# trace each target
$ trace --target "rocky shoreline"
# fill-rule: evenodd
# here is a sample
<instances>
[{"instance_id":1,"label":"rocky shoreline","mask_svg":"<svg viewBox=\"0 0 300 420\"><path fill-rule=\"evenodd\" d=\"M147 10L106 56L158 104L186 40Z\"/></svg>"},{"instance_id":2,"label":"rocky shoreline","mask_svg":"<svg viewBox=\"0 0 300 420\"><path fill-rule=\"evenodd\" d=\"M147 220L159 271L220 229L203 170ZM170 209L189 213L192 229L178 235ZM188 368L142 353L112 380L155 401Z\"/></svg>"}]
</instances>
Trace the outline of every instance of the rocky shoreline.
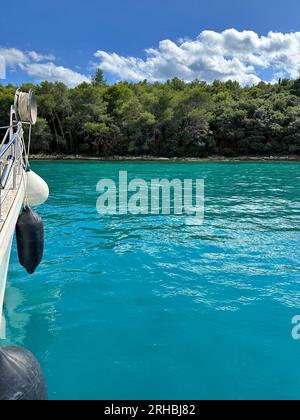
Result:
<instances>
[{"instance_id":1,"label":"rocky shoreline","mask_svg":"<svg viewBox=\"0 0 300 420\"><path fill-rule=\"evenodd\" d=\"M134 157L130 156L122 156L100 157L94 157L78 155L65 155L61 154L53 155L40 154L36 155L31 155L31 160L45 160L78 161L109 161L114 162L123 161L168 162L238 162L300 162L300 156L247 156L235 157L213 156L206 158L171 158L148 156L138 156Z\"/></svg>"}]
</instances>

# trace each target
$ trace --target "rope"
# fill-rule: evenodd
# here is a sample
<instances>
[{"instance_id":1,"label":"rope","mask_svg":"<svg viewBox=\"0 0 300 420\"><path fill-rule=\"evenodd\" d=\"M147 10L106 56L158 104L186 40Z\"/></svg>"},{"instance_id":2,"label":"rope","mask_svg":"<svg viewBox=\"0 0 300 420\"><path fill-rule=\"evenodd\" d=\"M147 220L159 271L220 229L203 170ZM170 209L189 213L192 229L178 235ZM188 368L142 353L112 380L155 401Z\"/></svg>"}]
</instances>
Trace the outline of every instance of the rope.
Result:
<instances>
[{"instance_id":1,"label":"rope","mask_svg":"<svg viewBox=\"0 0 300 420\"><path fill-rule=\"evenodd\" d=\"M20 138L23 150L25 163L25 172L29 170L30 170L29 156L30 154L31 136L32 127L30 124L28 139L28 144L26 149L26 146L23 134L23 130Z\"/></svg>"},{"instance_id":2,"label":"rope","mask_svg":"<svg viewBox=\"0 0 300 420\"><path fill-rule=\"evenodd\" d=\"M21 121L27 122L31 122L31 112L29 100L29 94L24 92L19 91L18 95L17 108L19 116Z\"/></svg>"},{"instance_id":3,"label":"rope","mask_svg":"<svg viewBox=\"0 0 300 420\"><path fill-rule=\"evenodd\" d=\"M36 98L32 90L27 93L18 90L16 94L15 101L15 108L17 112L17 116L21 122L30 124L35 125L37 120L37 107Z\"/></svg>"},{"instance_id":4,"label":"rope","mask_svg":"<svg viewBox=\"0 0 300 420\"><path fill-rule=\"evenodd\" d=\"M26 148L25 150L26 156L26 169L27 171L30 170L29 157L30 153L31 141L32 127L31 123L29 127L28 142L28 147L26 152Z\"/></svg>"},{"instance_id":5,"label":"rope","mask_svg":"<svg viewBox=\"0 0 300 420\"><path fill-rule=\"evenodd\" d=\"M25 158L25 171L30 170L29 161L30 148L31 144L32 124L36 124L36 106L35 99L33 99L32 92L28 93L23 92L19 90L17 94L16 101L15 105L18 117L24 123L29 124L28 142L27 149L24 141L24 137L22 135L24 148Z\"/></svg>"},{"instance_id":6,"label":"rope","mask_svg":"<svg viewBox=\"0 0 300 420\"><path fill-rule=\"evenodd\" d=\"M27 206L28 208L28 200L27 187L27 183L25 178L25 174L27 170L30 166L29 165L29 147L26 153L26 147L24 137L22 132L21 138L20 138L22 146L22 149L25 155L25 170L22 170L22 181L24 185L24 192L25 190L24 201L23 206L25 207Z\"/></svg>"}]
</instances>

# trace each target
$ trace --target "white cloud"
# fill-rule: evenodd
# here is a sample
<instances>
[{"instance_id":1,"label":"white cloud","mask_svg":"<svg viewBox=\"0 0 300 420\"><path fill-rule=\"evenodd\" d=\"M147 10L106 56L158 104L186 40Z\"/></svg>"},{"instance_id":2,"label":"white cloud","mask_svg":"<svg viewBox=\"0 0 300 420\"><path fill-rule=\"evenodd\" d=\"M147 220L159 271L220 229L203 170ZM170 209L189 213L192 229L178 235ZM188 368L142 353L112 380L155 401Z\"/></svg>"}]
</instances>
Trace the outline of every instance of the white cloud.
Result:
<instances>
[{"instance_id":1,"label":"white cloud","mask_svg":"<svg viewBox=\"0 0 300 420\"><path fill-rule=\"evenodd\" d=\"M34 51L30 51L29 53L28 51L28 55L32 61L38 62L45 61L55 61L55 56L51 54L47 55L40 54Z\"/></svg>"},{"instance_id":2,"label":"white cloud","mask_svg":"<svg viewBox=\"0 0 300 420\"><path fill-rule=\"evenodd\" d=\"M263 76L272 82L279 77L296 78L300 76L300 32L288 33L281 33L271 32L265 36L261 36L252 31L244 31L240 32L234 29L229 29L223 32L202 31L196 39L181 38L178 42L166 40L161 41L158 47L145 50L146 58L122 56L114 52L98 51L94 54L100 61L95 65L120 80L140 81L146 79L152 82L157 81L164 81L176 76L188 81L196 79L204 80L211 82L216 79L224 81L231 79L239 81L243 85L258 83ZM72 87L84 82L90 82L90 78L79 72L66 67L58 66L54 55L47 55L34 51L24 51L14 48L0 48L0 60L2 64L5 60L7 71L21 70L32 78L34 82L45 80L63 82ZM87 71L91 70L88 66Z\"/></svg>"},{"instance_id":3,"label":"white cloud","mask_svg":"<svg viewBox=\"0 0 300 420\"><path fill-rule=\"evenodd\" d=\"M87 77L70 69L61 66L57 66L53 63L49 62L50 63L33 63L26 65L26 70L29 75L40 80L46 80L51 82L59 81L64 83L71 87L74 87L84 82L89 83L90 79Z\"/></svg>"},{"instance_id":4,"label":"white cloud","mask_svg":"<svg viewBox=\"0 0 300 420\"><path fill-rule=\"evenodd\" d=\"M34 51L25 52L14 48L0 48L0 59L5 63L7 70L12 70L19 69L27 74L36 81L41 81L46 80L55 82L56 80L64 83L71 87L73 87L84 82L90 83L90 79L86 76L79 73L68 68L57 66L54 62L56 58L52 55L44 55Z\"/></svg>"},{"instance_id":5,"label":"white cloud","mask_svg":"<svg viewBox=\"0 0 300 420\"><path fill-rule=\"evenodd\" d=\"M300 75L300 32L286 34L271 32L266 36L260 36L252 31L246 31L240 32L234 29L230 29L220 33L212 31L203 31L195 40L183 39L176 43L169 40L161 41L158 48L146 49L146 59L121 56L115 53L110 53L103 51L97 51L95 56L100 59L100 68L109 73L121 79L136 81L147 79L151 81L163 81L176 76L188 81L198 78L210 82L216 79L225 81L230 79L239 81L242 85L259 83L260 79L259 72L268 68L272 75L271 80L279 73L287 77L296 78Z\"/></svg>"},{"instance_id":6,"label":"white cloud","mask_svg":"<svg viewBox=\"0 0 300 420\"><path fill-rule=\"evenodd\" d=\"M24 64L30 61L29 55L23 52L23 51L13 48L0 48L0 54L1 58L5 60L7 66L15 66L19 64Z\"/></svg>"}]
</instances>

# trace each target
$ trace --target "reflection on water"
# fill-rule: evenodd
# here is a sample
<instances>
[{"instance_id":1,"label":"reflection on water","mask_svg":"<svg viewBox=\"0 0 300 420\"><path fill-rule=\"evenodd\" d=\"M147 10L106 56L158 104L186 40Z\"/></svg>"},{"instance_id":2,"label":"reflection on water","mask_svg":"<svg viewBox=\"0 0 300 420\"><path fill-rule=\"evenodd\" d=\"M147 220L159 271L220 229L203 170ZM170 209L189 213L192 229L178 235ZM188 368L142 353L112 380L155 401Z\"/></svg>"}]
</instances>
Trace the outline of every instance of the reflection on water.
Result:
<instances>
[{"instance_id":1,"label":"reflection on water","mask_svg":"<svg viewBox=\"0 0 300 420\"><path fill-rule=\"evenodd\" d=\"M24 297L21 290L15 287L8 286L6 294L5 303L5 318L9 328L8 327L9 336L7 336L7 340L13 344L19 345L23 345L26 337L26 328L28 323L30 319L30 313L24 313L21 309L24 302Z\"/></svg>"},{"instance_id":2,"label":"reflection on water","mask_svg":"<svg viewBox=\"0 0 300 420\"><path fill-rule=\"evenodd\" d=\"M41 360L47 376L51 398L286 398L299 397L300 374L296 368L300 347L290 339L291 318L300 311L299 267L300 219L299 164L246 164L80 163L40 162L34 168L50 183L51 199L40 211L45 219L47 236L45 260L35 276L29 277L20 269L14 250L6 306L8 341L31 349ZM187 226L184 217L150 216L100 217L96 211L96 184L101 177L117 179L119 170L127 170L131 177L154 178L205 178L206 186L205 222L203 226ZM282 390L281 382L289 384Z\"/></svg>"}]
</instances>

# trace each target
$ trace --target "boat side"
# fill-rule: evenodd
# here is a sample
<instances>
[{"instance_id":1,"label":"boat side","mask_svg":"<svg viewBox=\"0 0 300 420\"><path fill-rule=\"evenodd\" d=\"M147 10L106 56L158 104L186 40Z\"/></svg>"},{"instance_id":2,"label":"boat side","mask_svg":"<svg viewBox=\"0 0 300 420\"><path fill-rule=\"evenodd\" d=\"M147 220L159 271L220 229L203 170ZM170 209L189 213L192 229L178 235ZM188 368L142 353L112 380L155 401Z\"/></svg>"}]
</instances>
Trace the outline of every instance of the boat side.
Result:
<instances>
[{"instance_id":1,"label":"boat side","mask_svg":"<svg viewBox=\"0 0 300 420\"><path fill-rule=\"evenodd\" d=\"M24 201L25 191L25 177L22 169L22 173L16 177L16 188L8 190L5 199L3 207L2 205L1 215L2 219L0 223L0 299L0 330L1 332L2 314L7 279L7 275L11 251L13 237L17 221Z\"/></svg>"}]
</instances>

